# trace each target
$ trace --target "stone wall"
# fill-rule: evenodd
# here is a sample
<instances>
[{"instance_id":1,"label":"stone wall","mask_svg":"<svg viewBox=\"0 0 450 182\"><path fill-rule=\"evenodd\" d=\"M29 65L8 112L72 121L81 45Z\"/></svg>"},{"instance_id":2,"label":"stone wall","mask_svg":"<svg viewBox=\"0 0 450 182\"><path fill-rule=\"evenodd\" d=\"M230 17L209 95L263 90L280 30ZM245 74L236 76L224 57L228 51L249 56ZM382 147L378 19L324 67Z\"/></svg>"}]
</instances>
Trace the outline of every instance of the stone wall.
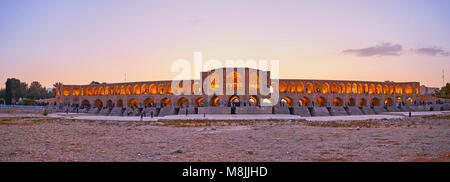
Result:
<instances>
[{"instance_id":1,"label":"stone wall","mask_svg":"<svg viewBox=\"0 0 450 182\"><path fill-rule=\"evenodd\" d=\"M198 110L198 114L205 114L203 113L210 114L231 114L231 107L199 107Z\"/></svg>"},{"instance_id":2,"label":"stone wall","mask_svg":"<svg viewBox=\"0 0 450 182\"><path fill-rule=\"evenodd\" d=\"M330 110L330 114L334 116L341 115L348 115L347 111L343 108L345 107L331 107L329 108Z\"/></svg>"},{"instance_id":3,"label":"stone wall","mask_svg":"<svg viewBox=\"0 0 450 182\"><path fill-rule=\"evenodd\" d=\"M295 115L299 115L304 117L308 117L312 115L311 114L308 108L309 107L294 107L294 113Z\"/></svg>"},{"instance_id":4,"label":"stone wall","mask_svg":"<svg viewBox=\"0 0 450 182\"><path fill-rule=\"evenodd\" d=\"M330 116L330 114L327 108L328 107L313 107L314 112L314 116Z\"/></svg>"},{"instance_id":5,"label":"stone wall","mask_svg":"<svg viewBox=\"0 0 450 182\"><path fill-rule=\"evenodd\" d=\"M272 114L272 107L236 107L236 114Z\"/></svg>"},{"instance_id":6,"label":"stone wall","mask_svg":"<svg viewBox=\"0 0 450 182\"><path fill-rule=\"evenodd\" d=\"M363 115L362 111L358 108L360 107L352 106L354 107L348 107L347 110L350 115Z\"/></svg>"}]
</instances>

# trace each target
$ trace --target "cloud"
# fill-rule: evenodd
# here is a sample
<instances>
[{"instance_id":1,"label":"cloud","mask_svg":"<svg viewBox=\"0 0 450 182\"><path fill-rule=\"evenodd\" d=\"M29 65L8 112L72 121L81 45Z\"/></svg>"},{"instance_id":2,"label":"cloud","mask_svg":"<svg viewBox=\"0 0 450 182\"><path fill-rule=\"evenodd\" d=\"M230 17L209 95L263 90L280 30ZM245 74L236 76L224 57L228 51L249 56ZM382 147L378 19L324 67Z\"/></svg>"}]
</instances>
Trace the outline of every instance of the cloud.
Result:
<instances>
[{"instance_id":1,"label":"cloud","mask_svg":"<svg viewBox=\"0 0 450 182\"><path fill-rule=\"evenodd\" d=\"M437 55L446 56L450 56L450 52L446 51L444 51L444 50L440 48L433 47L431 48L422 48L414 49L413 51L417 53L418 54L430 56L439 56Z\"/></svg>"},{"instance_id":2,"label":"cloud","mask_svg":"<svg viewBox=\"0 0 450 182\"><path fill-rule=\"evenodd\" d=\"M401 51L402 51L402 46L398 44L397 44L383 43L385 44L376 45L376 46L359 49L351 49L343 50L342 53L348 54L352 54L358 56L364 57L375 56L399 56Z\"/></svg>"}]
</instances>

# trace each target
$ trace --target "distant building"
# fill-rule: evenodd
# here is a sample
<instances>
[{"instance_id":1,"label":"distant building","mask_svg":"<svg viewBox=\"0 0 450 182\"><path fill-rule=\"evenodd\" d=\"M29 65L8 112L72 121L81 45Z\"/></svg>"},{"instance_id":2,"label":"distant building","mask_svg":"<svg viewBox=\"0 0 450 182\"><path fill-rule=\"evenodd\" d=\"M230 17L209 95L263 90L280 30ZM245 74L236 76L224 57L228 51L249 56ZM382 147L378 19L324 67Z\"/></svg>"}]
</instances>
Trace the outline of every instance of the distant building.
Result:
<instances>
[{"instance_id":1,"label":"distant building","mask_svg":"<svg viewBox=\"0 0 450 182\"><path fill-rule=\"evenodd\" d=\"M435 90L439 88L433 87L426 87L425 85L421 85L420 88L420 95L426 96L430 96L435 93Z\"/></svg>"}]
</instances>

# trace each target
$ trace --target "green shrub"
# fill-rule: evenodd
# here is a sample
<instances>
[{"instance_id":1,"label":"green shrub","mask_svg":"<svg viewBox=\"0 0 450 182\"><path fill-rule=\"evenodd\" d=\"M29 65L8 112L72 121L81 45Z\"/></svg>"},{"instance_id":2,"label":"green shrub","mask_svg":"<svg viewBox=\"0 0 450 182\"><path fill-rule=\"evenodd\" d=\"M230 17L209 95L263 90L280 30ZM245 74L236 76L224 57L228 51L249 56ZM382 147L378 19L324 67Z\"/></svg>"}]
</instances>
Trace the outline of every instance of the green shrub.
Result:
<instances>
[{"instance_id":1,"label":"green shrub","mask_svg":"<svg viewBox=\"0 0 450 182\"><path fill-rule=\"evenodd\" d=\"M44 110L42 114L42 115L47 116L48 115L48 111L46 110Z\"/></svg>"}]
</instances>

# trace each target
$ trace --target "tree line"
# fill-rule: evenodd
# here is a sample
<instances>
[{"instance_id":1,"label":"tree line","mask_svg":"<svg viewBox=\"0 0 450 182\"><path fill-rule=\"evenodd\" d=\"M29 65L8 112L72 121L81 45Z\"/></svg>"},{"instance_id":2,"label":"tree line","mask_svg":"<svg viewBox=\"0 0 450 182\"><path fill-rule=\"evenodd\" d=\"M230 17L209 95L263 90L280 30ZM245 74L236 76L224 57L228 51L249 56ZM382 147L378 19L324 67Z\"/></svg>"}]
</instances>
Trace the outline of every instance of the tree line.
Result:
<instances>
[{"instance_id":1,"label":"tree line","mask_svg":"<svg viewBox=\"0 0 450 182\"><path fill-rule=\"evenodd\" d=\"M441 88L436 89L434 94L432 95L436 97L450 99L450 83L446 83L446 85Z\"/></svg>"},{"instance_id":2,"label":"tree line","mask_svg":"<svg viewBox=\"0 0 450 182\"><path fill-rule=\"evenodd\" d=\"M33 105L36 103L33 101L40 99L53 98L56 94L56 89L53 87L49 92L46 87L42 87L39 81L33 81L29 86L26 82L22 82L18 79L14 78L8 78L5 84L5 88L0 90L0 103L11 104L16 104Z\"/></svg>"}]
</instances>

